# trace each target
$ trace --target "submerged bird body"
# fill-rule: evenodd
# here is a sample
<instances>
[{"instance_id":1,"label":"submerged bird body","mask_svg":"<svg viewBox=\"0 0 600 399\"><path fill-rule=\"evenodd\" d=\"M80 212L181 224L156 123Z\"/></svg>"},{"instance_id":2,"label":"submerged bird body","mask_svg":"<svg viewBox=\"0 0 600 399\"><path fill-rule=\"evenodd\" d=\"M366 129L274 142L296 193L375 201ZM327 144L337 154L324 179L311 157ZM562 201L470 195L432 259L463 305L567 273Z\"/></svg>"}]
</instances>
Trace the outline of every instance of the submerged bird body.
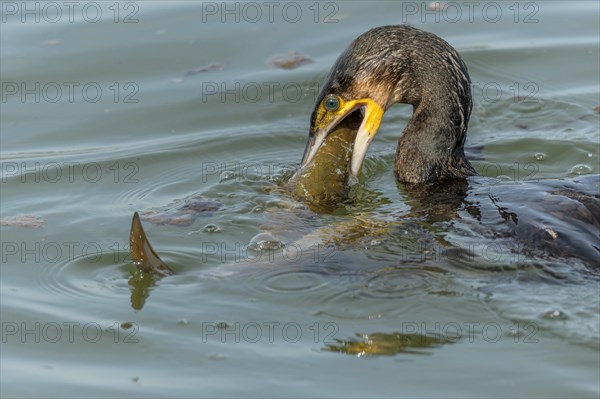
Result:
<instances>
[{"instance_id":1,"label":"submerged bird body","mask_svg":"<svg viewBox=\"0 0 600 399\"><path fill-rule=\"evenodd\" d=\"M553 260L568 264L580 264L597 269L600 262L599 230L600 226L600 178L594 176L569 183L563 181L545 182L525 187L519 185L491 187L483 185L470 186L466 178L477 174L465 156L464 145L472 104L469 75L465 64L455 49L436 35L406 26L383 26L369 31L356 38L336 61L320 93L311 117L308 141L300 167L286 187L295 197L309 204L311 209L332 210L347 198L349 185L355 182L370 143L378 131L384 112L395 103L407 103L413 105L413 114L401 136L396 150L395 177L405 185L415 219L435 223L449 221L461 238L475 231L482 242L501 243L512 252L536 259ZM137 214L133 218L130 240L131 256L139 270L165 276L173 272L159 257L148 242ZM368 236L377 229L387 234L394 223L363 223L357 218L358 222L329 230L341 243L352 242L352 236Z\"/></svg>"},{"instance_id":2,"label":"submerged bird body","mask_svg":"<svg viewBox=\"0 0 600 399\"><path fill-rule=\"evenodd\" d=\"M489 188L477 184L469 191L466 177L478 175L465 156L464 147L468 124L472 108L471 83L467 68L457 51L447 42L435 35L412 27L400 25L374 28L356 38L339 57L330 72L317 99L311 118L308 141L300 168L312 161L330 133L341 123L360 110L362 117L353 147L348 184L355 184L368 148L379 128L384 113L395 103L404 103L413 105L413 113L398 142L394 169L397 180L409 187L410 195L423 198L425 213L438 218L460 220L468 224L474 215L477 224L488 229L494 239L502 237L522 244L521 253L565 259L576 258L597 268L600 263L599 230L600 179L596 176L573 183L562 181L547 181L532 185ZM465 198L469 192L478 197L475 204ZM452 197L449 202L445 199L431 200L440 196ZM449 186L456 190L455 195L448 191ZM470 211L461 216L461 208ZM498 214L506 223L497 221ZM518 194L512 194L510 190L519 190ZM492 194L496 190L500 198Z\"/></svg>"}]
</instances>

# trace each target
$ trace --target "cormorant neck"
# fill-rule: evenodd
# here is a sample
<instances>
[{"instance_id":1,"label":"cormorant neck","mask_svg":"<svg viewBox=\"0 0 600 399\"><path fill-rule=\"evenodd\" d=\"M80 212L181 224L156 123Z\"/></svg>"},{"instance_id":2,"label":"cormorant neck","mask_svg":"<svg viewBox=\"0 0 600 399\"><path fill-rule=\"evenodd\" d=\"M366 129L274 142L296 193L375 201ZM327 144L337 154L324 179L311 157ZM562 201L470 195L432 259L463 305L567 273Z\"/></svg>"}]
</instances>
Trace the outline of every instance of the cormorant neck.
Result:
<instances>
[{"instance_id":1,"label":"cormorant neck","mask_svg":"<svg viewBox=\"0 0 600 399\"><path fill-rule=\"evenodd\" d=\"M399 181L409 183L425 183L443 180L448 180L465 178L476 174L474 169L464 155L464 146L468 121L471 109L470 93L466 96L454 96L446 91L445 95L438 95L430 96L425 100L421 99L413 104L414 110L412 116L399 140L396 155L395 174Z\"/></svg>"}]
</instances>

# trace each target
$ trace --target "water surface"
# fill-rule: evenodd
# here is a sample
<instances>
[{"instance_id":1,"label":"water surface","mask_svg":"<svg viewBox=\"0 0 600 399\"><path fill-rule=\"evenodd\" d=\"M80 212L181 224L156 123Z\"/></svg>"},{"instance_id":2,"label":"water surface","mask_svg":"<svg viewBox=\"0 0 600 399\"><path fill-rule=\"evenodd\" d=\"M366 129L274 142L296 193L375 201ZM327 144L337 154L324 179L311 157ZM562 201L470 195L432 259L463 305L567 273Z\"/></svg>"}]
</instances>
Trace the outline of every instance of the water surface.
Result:
<instances>
[{"instance_id":1,"label":"water surface","mask_svg":"<svg viewBox=\"0 0 600 399\"><path fill-rule=\"evenodd\" d=\"M261 261L243 248L266 227L294 240L316 228L350 221L360 213L381 220L399 220L416 206L407 192L393 180L393 161L398 135L410 117L411 107L397 105L387 113L365 163L362 189L355 204L332 215L286 214L281 193L269 189L298 165L306 142L309 117L322 80L341 51L356 36L374 26L407 22L442 36L462 53L471 75L475 103L465 149L482 177L473 184L519 184L600 173L599 156L599 28L597 2L538 2L480 3L470 16L467 5L457 1L461 17L450 7L442 11L427 11L425 3L368 2L277 3L272 20L264 3L232 3L229 15L219 3L139 1L119 4L117 19L112 3L97 3L102 15L76 8L71 22L66 7L58 18L51 9L39 9L39 21L2 3L1 61L2 219L31 214L43 222L43 228L1 226L2 392L3 397L222 396L598 397L600 306L598 277L567 266L516 256L503 247L492 253L488 242L448 232L448 220L411 223L339 247L324 247L296 258L290 247ZM189 226L144 224L154 247L179 274L157 281L132 300L133 267L128 254L128 236L132 212L160 208L172 209L197 196L222 203L220 209L206 214ZM269 67L268 58L295 50L315 61L292 70ZM245 274L218 273L223 264L254 262ZM476 252L435 252L448 246ZM259 19L251 7L262 10Z\"/></svg>"}]
</instances>

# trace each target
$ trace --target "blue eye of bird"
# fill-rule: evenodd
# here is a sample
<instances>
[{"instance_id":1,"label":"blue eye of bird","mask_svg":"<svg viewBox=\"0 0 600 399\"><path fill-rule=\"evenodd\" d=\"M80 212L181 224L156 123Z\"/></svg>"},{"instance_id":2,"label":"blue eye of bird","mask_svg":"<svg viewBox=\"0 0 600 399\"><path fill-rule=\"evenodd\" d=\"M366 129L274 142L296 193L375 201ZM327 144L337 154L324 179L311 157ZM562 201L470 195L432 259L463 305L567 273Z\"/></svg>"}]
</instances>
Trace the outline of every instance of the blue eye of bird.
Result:
<instances>
[{"instance_id":1,"label":"blue eye of bird","mask_svg":"<svg viewBox=\"0 0 600 399\"><path fill-rule=\"evenodd\" d=\"M335 111L339 108L340 104L340 103L339 99L335 96L331 96L326 99L324 104L326 109L329 111Z\"/></svg>"}]
</instances>

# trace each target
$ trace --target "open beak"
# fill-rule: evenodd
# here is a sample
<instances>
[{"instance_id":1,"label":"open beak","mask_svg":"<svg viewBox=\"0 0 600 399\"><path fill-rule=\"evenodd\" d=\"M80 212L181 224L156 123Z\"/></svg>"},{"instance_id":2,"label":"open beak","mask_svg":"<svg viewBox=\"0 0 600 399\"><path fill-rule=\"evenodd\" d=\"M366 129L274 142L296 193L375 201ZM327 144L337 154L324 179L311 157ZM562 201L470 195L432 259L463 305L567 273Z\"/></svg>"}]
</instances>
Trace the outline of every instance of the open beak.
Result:
<instances>
[{"instance_id":1,"label":"open beak","mask_svg":"<svg viewBox=\"0 0 600 399\"><path fill-rule=\"evenodd\" d=\"M336 127L340 123L349 115L356 110L361 109L363 115L361 124L358 130L354 144L350 166L350 171L349 182L356 182L363 162L370 144L378 131L384 111L378 104L369 98L355 100L349 100L345 102L343 108L337 111L335 117L320 127L317 121L316 126L311 126L311 132L315 132L310 137L299 170L303 170L305 166L310 164L327 137Z\"/></svg>"}]
</instances>

